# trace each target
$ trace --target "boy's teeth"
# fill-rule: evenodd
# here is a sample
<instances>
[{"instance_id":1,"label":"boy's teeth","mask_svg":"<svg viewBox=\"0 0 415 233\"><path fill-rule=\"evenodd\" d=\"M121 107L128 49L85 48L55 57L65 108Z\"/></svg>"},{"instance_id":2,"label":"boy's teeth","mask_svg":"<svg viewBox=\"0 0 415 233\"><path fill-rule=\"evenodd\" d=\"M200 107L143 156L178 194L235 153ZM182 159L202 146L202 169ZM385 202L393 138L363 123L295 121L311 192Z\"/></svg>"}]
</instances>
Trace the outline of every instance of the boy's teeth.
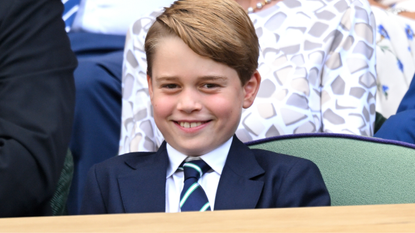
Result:
<instances>
[{"instance_id":1,"label":"boy's teeth","mask_svg":"<svg viewBox=\"0 0 415 233\"><path fill-rule=\"evenodd\" d=\"M196 127L202 124L199 122L194 122L189 125L192 127Z\"/></svg>"},{"instance_id":2,"label":"boy's teeth","mask_svg":"<svg viewBox=\"0 0 415 233\"><path fill-rule=\"evenodd\" d=\"M199 126L203 123L200 122L191 122L193 123L185 122L180 122L180 126L186 128L191 128Z\"/></svg>"}]
</instances>

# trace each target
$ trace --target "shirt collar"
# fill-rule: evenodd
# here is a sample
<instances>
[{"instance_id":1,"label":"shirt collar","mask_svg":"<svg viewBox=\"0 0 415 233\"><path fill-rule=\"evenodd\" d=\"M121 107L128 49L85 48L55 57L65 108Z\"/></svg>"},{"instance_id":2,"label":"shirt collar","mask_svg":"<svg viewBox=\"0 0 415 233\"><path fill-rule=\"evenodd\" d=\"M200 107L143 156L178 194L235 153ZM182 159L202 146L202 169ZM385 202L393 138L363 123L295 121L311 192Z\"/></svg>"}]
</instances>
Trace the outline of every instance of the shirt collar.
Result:
<instances>
[{"instance_id":1,"label":"shirt collar","mask_svg":"<svg viewBox=\"0 0 415 233\"><path fill-rule=\"evenodd\" d=\"M202 159L216 172L221 175L223 169L230 149L233 140L233 136L230 139L217 148L211 151L206 154L199 156ZM168 142L166 146L169 159L169 165L167 169L166 179L173 175L181 164L187 157L187 156L173 148Z\"/></svg>"}]
</instances>

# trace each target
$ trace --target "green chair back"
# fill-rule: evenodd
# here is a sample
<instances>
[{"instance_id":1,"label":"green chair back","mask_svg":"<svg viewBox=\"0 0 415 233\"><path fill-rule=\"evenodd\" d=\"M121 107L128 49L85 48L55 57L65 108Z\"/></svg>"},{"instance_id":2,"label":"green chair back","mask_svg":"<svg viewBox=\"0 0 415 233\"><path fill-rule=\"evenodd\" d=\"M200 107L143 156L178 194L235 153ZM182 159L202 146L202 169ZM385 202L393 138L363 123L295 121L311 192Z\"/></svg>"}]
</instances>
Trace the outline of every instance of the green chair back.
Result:
<instances>
[{"instance_id":1,"label":"green chair back","mask_svg":"<svg viewBox=\"0 0 415 233\"><path fill-rule=\"evenodd\" d=\"M338 134L320 133L318 134L301 134L280 136L247 143L250 148L263 149L304 158L311 160L318 166L328 189L334 206L345 205L393 204L404 203L415 203L415 145L406 143L369 137Z\"/></svg>"}]
</instances>

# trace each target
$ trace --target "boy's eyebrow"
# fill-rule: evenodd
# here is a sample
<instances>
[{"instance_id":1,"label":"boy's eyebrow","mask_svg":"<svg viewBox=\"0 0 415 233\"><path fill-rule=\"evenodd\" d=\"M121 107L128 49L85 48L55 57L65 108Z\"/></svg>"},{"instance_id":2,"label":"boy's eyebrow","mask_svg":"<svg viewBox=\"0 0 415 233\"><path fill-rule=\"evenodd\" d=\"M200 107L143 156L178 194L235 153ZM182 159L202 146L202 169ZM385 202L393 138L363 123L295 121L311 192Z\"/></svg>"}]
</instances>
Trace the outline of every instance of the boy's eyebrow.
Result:
<instances>
[{"instance_id":1,"label":"boy's eyebrow","mask_svg":"<svg viewBox=\"0 0 415 233\"><path fill-rule=\"evenodd\" d=\"M197 78L198 80L203 81L227 81L228 79L227 77L219 76L209 75L207 76L202 76ZM176 81L180 79L179 77L175 76L162 76L160 77L156 77L157 81Z\"/></svg>"},{"instance_id":2,"label":"boy's eyebrow","mask_svg":"<svg viewBox=\"0 0 415 233\"><path fill-rule=\"evenodd\" d=\"M175 81L179 79L178 77L174 76L164 76L160 77L156 77L155 79L159 81Z\"/></svg>"},{"instance_id":3,"label":"boy's eyebrow","mask_svg":"<svg viewBox=\"0 0 415 233\"><path fill-rule=\"evenodd\" d=\"M227 81L228 79L228 78L221 76L214 76L208 75L210 76L205 76L199 77L200 80L205 81Z\"/></svg>"},{"instance_id":4,"label":"boy's eyebrow","mask_svg":"<svg viewBox=\"0 0 415 233\"><path fill-rule=\"evenodd\" d=\"M154 80L156 82L162 83L169 82L178 82L179 78L180 77L174 76L162 76L158 77L155 77Z\"/></svg>"}]
</instances>

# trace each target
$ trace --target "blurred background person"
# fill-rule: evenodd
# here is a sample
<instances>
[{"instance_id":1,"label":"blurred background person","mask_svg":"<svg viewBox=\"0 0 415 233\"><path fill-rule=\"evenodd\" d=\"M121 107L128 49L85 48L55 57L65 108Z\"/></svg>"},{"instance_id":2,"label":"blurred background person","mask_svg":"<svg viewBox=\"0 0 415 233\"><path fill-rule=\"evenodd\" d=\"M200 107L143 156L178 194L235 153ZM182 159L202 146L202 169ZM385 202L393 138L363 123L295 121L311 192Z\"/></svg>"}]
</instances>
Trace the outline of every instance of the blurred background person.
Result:
<instances>
[{"instance_id":1,"label":"blurred background person","mask_svg":"<svg viewBox=\"0 0 415 233\"><path fill-rule=\"evenodd\" d=\"M415 81L413 78L408 90L405 94L397 110L396 114L392 115L381 125L380 129L376 132L374 136L380 138L401 141L409 143L415 144Z\"/></svg>"},{"instance_id":2,"label":"blurred background person","mask_svg":"<svg viewBox=\"0 0 415 233\"><path fill-rule=\"evenodd\" d=\"M73 72L77 64L76 59L71 49L62 18L63 6L60 0L14 0L12 1L0 1L0 217L7 217L52 215L50 201L56 189L68 148L72 126L75 100L75 93Z\"/></svg>"},{"instance_id":3,"label":"blurred background person","mask_svg":"<svg viewBox=\"0 0 415 233\"><path fill-rule=\"evenodd\" d=\"M411 0L369 0L376 20L376 37L377 81L378 90L377 95L376 108L377 112L381 113L385 118L389 118L391 115L395 114L402 99L408 89L415 71L415 42L414 38L415 22L415 1Z\"/></svg>"}]
</instances>

